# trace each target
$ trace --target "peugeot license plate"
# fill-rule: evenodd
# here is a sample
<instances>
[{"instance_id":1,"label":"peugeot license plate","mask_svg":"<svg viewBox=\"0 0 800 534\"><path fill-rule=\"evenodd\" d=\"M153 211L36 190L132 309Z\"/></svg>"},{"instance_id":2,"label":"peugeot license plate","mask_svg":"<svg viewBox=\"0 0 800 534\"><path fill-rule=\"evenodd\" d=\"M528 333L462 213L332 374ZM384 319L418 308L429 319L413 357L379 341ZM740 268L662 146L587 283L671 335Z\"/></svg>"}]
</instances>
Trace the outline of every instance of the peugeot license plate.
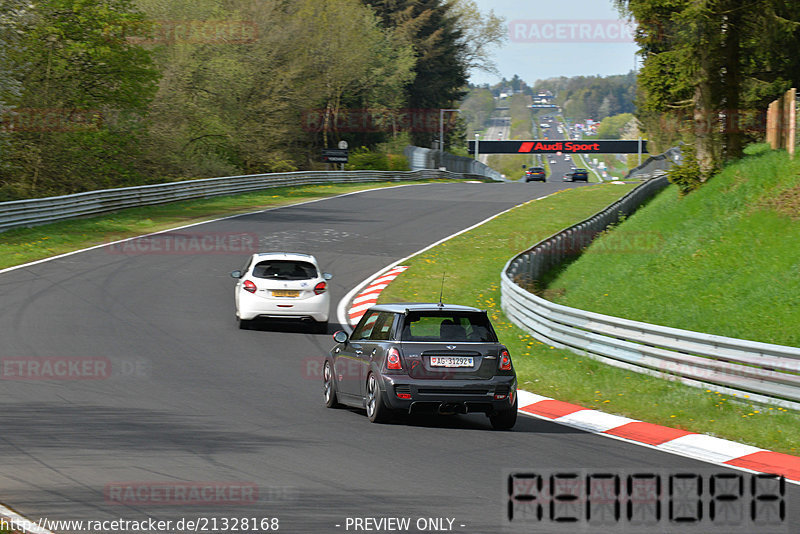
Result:
<instances>
[{"instance_id":1,"label":"peugeot license plate","mask_svg":"<svg viewBox=\"0 0 800 534\"><path fill-rule=\"evenodd\" d=\"M299 291L295 290L273 290L271 294L275 297L298 297L299 295Z\"/></svg>"}]
</instances>

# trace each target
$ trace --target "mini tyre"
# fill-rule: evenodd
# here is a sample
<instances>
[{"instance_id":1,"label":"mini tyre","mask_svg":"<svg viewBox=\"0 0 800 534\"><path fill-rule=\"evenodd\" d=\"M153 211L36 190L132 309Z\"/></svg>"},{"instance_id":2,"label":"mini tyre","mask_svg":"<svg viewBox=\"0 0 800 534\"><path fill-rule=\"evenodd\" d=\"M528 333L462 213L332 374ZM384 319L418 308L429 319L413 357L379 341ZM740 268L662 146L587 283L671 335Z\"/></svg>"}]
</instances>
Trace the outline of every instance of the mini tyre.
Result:
<instances>
[{"instance_id":1,"label":"mini tyre","mask_svg":"<svg viewBox=\"0 0 800 534\"><path fill-rule=\"evenodd\" d=\"M373 423L383 423L388 421L391 415L383 400L383 393L380 388L378 381L374 374L370 373L367 379L365 406L369 420Z\"/></svg>"},{"instance_id":2,"label":"mini tyre","mask_svg":"<svg viewBox=\"0 0 800 534\"><path fill-rule=\"evenodd\" d=\"M512 408L503 411L497 412L489 416L490 422L494 430L510 430L515 424L517 419L518 403L516 399Z\"/></svg>"},{"instance_id":3,"label":"mini tyre","mask_svg":"<svg viewBox=\"0 0 800 534\"><path fill-rule=\"evenodd\" d=\"M326 360L323 369L323 390L326 408L335 408L340 406L336 390L336 385L332 367L329 361Z\"/></svg>"}]
</instances>

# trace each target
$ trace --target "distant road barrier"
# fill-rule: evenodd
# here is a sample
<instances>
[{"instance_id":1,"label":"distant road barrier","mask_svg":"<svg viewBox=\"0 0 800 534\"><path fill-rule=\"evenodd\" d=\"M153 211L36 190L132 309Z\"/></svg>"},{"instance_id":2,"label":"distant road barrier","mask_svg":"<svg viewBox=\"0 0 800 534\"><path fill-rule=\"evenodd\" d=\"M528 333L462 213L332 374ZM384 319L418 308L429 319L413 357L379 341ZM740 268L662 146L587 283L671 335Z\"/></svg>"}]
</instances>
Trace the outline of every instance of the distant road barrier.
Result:
<instances>
[{"instance_id":1,"label":"distant road barrier","mask_svg":"<svg viewBox=\"0 0 800 534\"><path fill-rule=\"evenodd\" d=\"M54 197L13 201L0 203L0 232L13 228L39 225L68 219L95 215L127 208L224 195L229 195L279 187L320 184L423 180L434 179L471 178L482 179L486 176L427 169L414 171L314 171L250 175L203 179L87 192Z\"/></svg>"},{"instance_id":2,"label":"distant road barrier","mask_svg":"<svg viewBox=\"0 0 800 534\"><path fill-rule=\"evenodd\" d=\"M473 158L455 155L437 150L413 146L407 146L403 152L406 157L412 170L445 168L451 172L480 175L491 178L496 181L506 181L502 174Z\"/></svg>"},{"instance_id":3,"label":"distant road barrier","mask_svg":"<svg viewBox=\"0 0 800 534\"><path fill-rule=\"evenodd\" d=\"M664 175L669 168L674 164L679 164L683 161L680 147L674 147L661 154L648 157L645 161L638 166L631 169L623 180L638 178L648 179Z\"/></svg>"},{"instance_id":4,"label":"distant road barrier","mask_svg":"<svg viewBox=\"0 0 800 534\"><path fill-rule=\"evenodd\" d=\"M660 176L644 183L601 212L542 241L530 249L509 260L501 274L502 309L512 321L540 341L628 369L744 397L748 400L800 409L800 348L730 338L644 323L558 305L527 291L547 272L584 249L598 233L619 220L620 214L629 214L668 185L666 176ZM638 173L665 174L663 169L645 169L644 164ZM674 153L653 161L659 163L674 157Z\"/></svg>"}]
</instances>

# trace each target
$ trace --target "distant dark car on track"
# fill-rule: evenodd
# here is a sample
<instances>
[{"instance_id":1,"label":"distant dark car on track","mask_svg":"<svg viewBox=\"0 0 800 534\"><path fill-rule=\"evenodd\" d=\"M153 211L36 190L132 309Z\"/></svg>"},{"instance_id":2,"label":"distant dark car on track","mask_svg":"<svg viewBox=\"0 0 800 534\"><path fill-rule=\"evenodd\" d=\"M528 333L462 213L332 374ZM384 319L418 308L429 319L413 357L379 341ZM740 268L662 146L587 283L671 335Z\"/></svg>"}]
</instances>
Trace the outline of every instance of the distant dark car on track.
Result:
<instances>
[{"instance_id":1,"label":"distant dark car on track","mask_svg":"<svg viewBox=\"0 0 800 534\"><path fill-rule=\"evenodd\" d=\"M525 179L526 182L537 181L546 182L546 173L544 167L531 167L526 170Z\"/></svg>"},{"instance_id":2,"label":"distant dark car on track","mask_svg":"<svg viewBox=\"0 0 800 534\"><path fill-rule=\"evenodd\" d=\"M498 340L486 312L472 307L438 304L403 304L378 304L367 311L349 337L343 330L334 334L335 345L325 359L323 373L325 403L330 408L342 404L365 409L371 422L386 422L396 412L452 414L485 413L494 429L511 429L517 418L517 380L509 352Z\"/></svg>"},{"instance_id":3,"label":"distant dark car on track","mask_svg":"<svg viewBox=\"0 0 800 534\"><path fill-rule=\"evenodd\" d=\"M581 181L588 182L588 170L580 168L575 168L570 172L563 175L563 181Z\"/></svg>"}]
</instances>

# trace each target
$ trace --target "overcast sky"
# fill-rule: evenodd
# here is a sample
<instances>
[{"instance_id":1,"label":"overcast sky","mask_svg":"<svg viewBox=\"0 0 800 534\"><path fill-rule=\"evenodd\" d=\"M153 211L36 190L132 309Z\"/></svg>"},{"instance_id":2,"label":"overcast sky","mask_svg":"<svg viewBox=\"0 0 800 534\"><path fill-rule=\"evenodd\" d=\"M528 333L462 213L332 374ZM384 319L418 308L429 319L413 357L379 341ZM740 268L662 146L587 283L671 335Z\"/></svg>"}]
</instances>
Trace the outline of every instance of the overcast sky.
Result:
<instances>
[{"instance_id":1,"label":"overcast sky","mask_svg":"<svg viewBox=\"0 0 800 534\"><path fill-rule=\"evenodd\" d=\"M498 76L478 71L471 73L470 82L479 84L499 82L502 77L511 79L515 73L531 85L535 80L559 76L598 75L625 74L634 68L637 47L630 38L630 29L613 21L619 21L620 17L611 0L474 0L482 12L487 14L490 9L506 20L509 38L503 47L494 49L494 58L500 72Z\"/></svg>"}]
</instances>

